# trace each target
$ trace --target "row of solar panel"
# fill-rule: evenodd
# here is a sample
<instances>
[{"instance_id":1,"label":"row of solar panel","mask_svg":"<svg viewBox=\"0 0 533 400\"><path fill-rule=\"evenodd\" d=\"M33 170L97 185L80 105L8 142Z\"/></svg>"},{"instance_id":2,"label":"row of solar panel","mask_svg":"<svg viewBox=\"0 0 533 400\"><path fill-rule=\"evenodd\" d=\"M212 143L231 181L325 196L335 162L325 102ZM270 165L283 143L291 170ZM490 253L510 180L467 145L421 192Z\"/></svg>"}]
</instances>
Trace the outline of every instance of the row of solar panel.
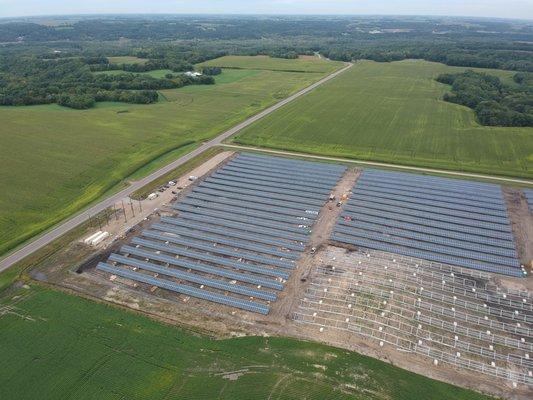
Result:
<instances>
[{"instance_id":1,"label":"row of solar panel","mask_svg":"<svg viewBox=\"0 0 533 400\"><path fill-rule=\"evenodd\" d=\"M328 172L334 172L339 176L343 174L346 169L344 166L337 164L327 164L310 161L267 156L258 154L248 153L241 153L238 158L238 160L249 160L259 164L291 166L300 170L304 170Z\"/></svg>"},{"instance_id":2,"label":"row of solar panel","mask_svg":"<svg viewBox=\"0 0 533 400\"><path fill-rule=\"evenodd\" d=\"M205 257L200 253L190 252L184 253L185 257L191 260L196 260L195 262L185 259L159 253L155 253L149 249L144 249L140 247L126 246L122 246L120 250L123 254L134 255L149 260L153 260L184 268L217 276L220 276L235 280L252 284L259 285L279 290L283 290L283 284L274 278L288 279L290 273L283 271L260 267L241 262L235 262L230 260L222 259L224 263L219 265L223 265L231 268L230 270L204 263L206 262L217 263L219 257ZM246 274L242 272L249 272L257 275ZM234 272L236 270L241 272Z\"/></svg>"},{"instance_id":3,"label":"row of solar panel","mask_svg":"<svg viewBox=\"0 0 533 400\"><path fill-rule=\"evenodd\" d=\"M466 259L481 261L493 264L496 266L503 265L511 267L520 268L516 258L495 255L482 252L482 250L473 250L460 248L452 246L447 240L445 244L440 244L419 238L412 239L407 237L401 231L401 235L389 231L385 232L387 233L372 231L353 226L350 230L336 228L335 232L347 237L350 236L368 239L415 249L458 257Z\"/></svg>"},{"instance_id":4,"label":"row of solar panel","mask_svg":"<svg viewBox=\"0 0 533 400\"><path fill-rule=\"evenodd\" d=\"M334 239L346 243L449 264L518 276L522 274L501 188L495 185L420 176L402 173L365 170L355 186L353 194L344 209L334 231Z\"/></svg>"},{"instance_id":5,"label":"row of solar panel","mask_svg":"<svg viewBox=\"0 0 533 400\"><path fill-rule=\"evenodd\" d=\"M111 269L118 275L142 282L149 280L152 285L256 312L268 313L268 306L204 289L203 286L218 291L256 298L270 302L276 299L275 293L264 291L260 287L283 290L283 281L288 278L308 239L311 227L331 190L345 170L343 166L317 164L305 161L283 159L245 154L240 154L195 187L182 202L173 206L178 212L178 217L162 217L161 221L132 240L132 245L121 247L122 255L114 254L108 260L116 265L103 265L107 270ZM170 279L201 285L200 289L190 286L184 288ZM196 291L194 295L186 291L191 289ZM253 289L247 285L257 285ZM169 278L161 279L159 275ZM131 271L138 269L143 272Z\"/></svg>"},{"instance_id":6,"label":"row of solar panel","mask_svg":"<svg viewBox=\"0 0 533 400\"><path fill-rule=\"evenodd\" d=\"M264 217L249 216L245 214L241 216L234 213L225 211L211 210L206 207L196 206L196 207L183 204L179 204L173 207L173 208L183 213L193 213L222 219L262 226L300 234L308 234L309 230L307 226L290 224L285 222L281 222L273 221Z\"/></svg>"},{"instance_id":7,"label":"row of solar panel","mask_svg":"<svg viewBox=\"0 0 533 400\"><path fill-rule=\"evenodd\" d=\"M268 165L263 165L241 160L238 158L231 161L227 164L228 167L241 168L251 171L264 172L274 172L280 174L291 176L304 178L310 175L316 180L322 180L335 179L339 174L335 172L325 172L318 170L302 170L291 167L281 166L276 164Z\"/></svg>"},{"instance_id":8,"label":"row of solar panel","mask_svg":"<svg viewBox=\"0 0 533 400\"><path fill-rule=\"evenodd\" d=\"M303 244L281 238L273 239L267 236L254 233L247 231L229 229L222 227L213 226L208 223L195 222L180 220L168 217L164 217L160 220L166 224L155 224L151 227L163 231L172 232L172 228L176 229L181 227L193 229L202 232L214 233L219 235L246 240L257 243L269 244L274 246L297 251L302 251L304 247Z\"/></svg>"},{"instance_id":9,"label":"row of solar panel","mask_svg":"<svg viewBox=\"0 0 533 400\"><path fill-rule=\"evenodd\" d=\"M510 241L514 243L512 234L507 232L500 232L477 227L473 227L434 220L427 218L401 214L373 208L370 208L360 205L356 207L351 207L351 210L346 210L345 213L347 216L358 217L364 214L379 217L385 218L391 221L397 221L420 225L428 227L446 230L490 238L496 239L502 241Z\"/></svg>"},{"instance_id":10,"label":"row of solar panel","mask_svg":"<svg viewBox=\"0 0 533 400\"><path fill-rule=\"evenodd\" d=\"M279 257L274 257L270 255L262 255L245 250L241 250L239 251L222 246L219 246L217 242L212 242L210 245L190 238L182 238L175 236L162 235L161 233L149 230L142 232L142 236L159 241L167 242L174 247L174 245L200 250L211 253L224 255L230 257L242 259L255 262L262 264L276 266L282 268L286 268L290 269L294 268L294 260L286 259ZM135 238L133 243L144 244L136 241L141 239ZM213 243L217 243L216 247Z\"/></svg>"},{"instance_id":11,"label":"row of solar panel","mask_svg":"<svg viewBox=\"0 0 533 400\"><path fill-rule=\"evenodd\" d=\"M265 208L273 209L269 207L262 208L261 210L256 210L231 206L224 204L206 201L188 197L184 199L180 202L180 205L195 207L203 207L211 210L237 213L244 215L267 218L273 221L283 222L294 225L304 225L309 226L312 222L312 220L304 217L300 217L284 215L273 212L266 212Z\"/></svg>"},{"instance_id":12,"label":"row of solar panel","mask_svg":"<svg viewBox=\"0 0 533 400\"><path fill-rule=\"evenodd\" d=\"M178 284L170 281L154 278L144 274L130 271L122 268L118 268L104 263L99 263L97 268L105 272L136 281L158 287L189 296L241 309L266 315L269 311L269 307L263 304L251 301L243 300L228 296L215 293L187 285Z\"/></svg>"},{"instance_id":13,"label":"row of solar panel","mask_svg":"<svg viewBox=\"0 0 533 400\"><path fill-rule=\"evenodd\" d=\"M530 212L533 214L533 189L523 189L524 194L526 198Z\"/></svg>"},{"instance_id":14,"label":"row of solar panel","mask_svg":"<svg viewBox=\"0 0 533 400\"><path fill-rule=\"evenodd\" d=\"M353 237L343 237L334 232L331 239L344 243L350 244L361 247L393 253L423 259L440 263L490 272L519 277L523 276L521 269L510 267L492 265L461 258L443 255L436 253L409 248L401 246L384 243L378 240L371 240Z\"/></svg>"},{"instance_id":15,"label":"row of solar panel","mask_svg":"<svg viewBox=\"0 0 533 400\"><path fill-rule=\"evenodd\" d=\"M349 234L356 229L362 229L385 235L397 236L435 244L447 246L460 249L506 257L516 260L517 256L515 249L504 249L496 247L454 239L451 238L419 233L408 230L397 229L373 224L369 224L359 221L356 223L352 221L348 222L344 221L339 224L345 225L337 227L337 231Z\"/></svg>"},{"instance_id":16,"label":"row of solar panel","mask_svg":"<svg viewBox=\"0 0 533 400\"><path fill-rule=\"evenodd\" d=\"M464 186L449 186L430 181L426 182L410 179L403 179L395 176L391 176L387 173L377 176L365 170L360 177L361 182L373 182L381 184L394 184L415 189L426 190L434 192L440 192L452 197L463 197L475 199L476 194L481 196L486 202L497 203L501 202L502 198L501 190L497 191L492 190L488 191L468 185Z\"/></svg>"},{"instance_id":17,"label":"row of solar panel","mask_svg":"<svg viewBox=\"0 0 533 400\"><path fill-rule=\"evenodd\" d=\"M374 226L378 229L382 230L393 229L397 228L402 230L411 232L414 234L423 234L433 237L437 237L455 239L462 242L484 245L494 249L502 249L508 251L515 251L515 246L513 241L509 240L501 240L475 234L471 232L469 233L457 232L445 229L399 221L365 213L360 213L356 215L351 214L349 215L345 213L343 216L345 220L340 220L338 224L350 226L355 223L359 226L367 225L368 226Z\"/></svg>"},{"instance_id":18,"label":"row of solar panel","mask_svg":"<svg viewBox=\"0 0 533 400\"><path fill-rule=\"evenodd\" d=\"M410 195L413 197L417 197L433 200L444 201L448 203L470 205L485 209L491 209L501 211L505 211L506 209L504 202L499 200L495 202L492 198L489 202L479 196L467 194L461 195L456 193L454 194L438 189L433 189L428 187L420 188L398 186L398 184L390 183L383 183L361 178L357 183L362 187L370 188L377 191L378 190L393 194Z\"/></svg>"},{"instance_id":19,"label":"row of solar panel","mask_svg":"<svg viewBox=\"0 0 533 400\"><path fill-rule=\"evenodd\" d=\"M459 190L451 192L444 188L440 188L429 186L417 186L409 184L404 184L400 182L375 180L364 176L360 177L360 183L371 186L389 187L393 185L400 185L404 190L408 190L414 193L430 194L454 199L460 199L474 201L478 201L481 199L489 206L501 208L504 204L502 197L487 197L483 194L479 194L476 196L474 191L470 192L470 194L462 194Z\"/></svg>"},{"instance_id":20,"label":"row of solar panel","mask_svg":"<svg viewBox=\"0 0 533 400\"><path fill-rule=\"evenodd\" d=\"M386 189L374 187L359 183L357 193L380 198L392 199L415 205L419 205L432 206L439 209L454 210L478 214L504 218L507 218L508 214L506 209L496 209L486 208L481 204L469 203L471 204L460 204L462 203L448 201L440 196L421 196L406 190L395 190L393 191Z\"/></svg>"},{"instance_id":21,"label":"row of solar panel","mask_svg":"<svg viewBox=\"0 0 533 400\"><path fill-rule=\"evenodd\" d=\"M229 236L215 235L190 229L178 228L173 229L172 227L166 226L163 230L166 235L170 237L181 236L187 237L230 247L251 250L259 253L268 254L274 256L296 260L298 257L298 253L288 250L282 251L273 246L267 246L260 244L256 244L251 241L247 241L239 239L234 239ZM152 231L146 231L143 233L150 232L154 232Z\"/></svg>"},{"instance_id":22,"label":"row of solar panel","mask_svg":"<svg viewBox=\"0 0 533 400\"><path fill-rule=\"evenodd\" d=\"M509 224L505 225L475 220L462 217L458 217L450 216L434 213L426 208L427 211L412 209L401 206L395 206L383 204L376 201L357 201L354 197L350 202L346 204L346 210L356 210L360 206L384 211L392 213L397 213L409 216L413 216L430 220L440 221L457 225L480 228L497 232L510 233L511 229Z\"/></svg>"},{"instance_id":23,"label":"row of solar panel","mask_svg":"<svg viewBox=\"0 0 533 400\"><path fill-rule=\"evenodd\" d=\"M249 174L253 174L262 177L273 177L281 175L286 179L290 178L299 183L308 181L317 185L322 188L326 188L328 179L335 179L331 177L326 178L322 177L316 177L316 174L282 171L275 170L267 167L263 168L250 168L246 166L229 163L220 170L222 171L230 171L240 173L246 172Z\"/></svg>"},{"instance_id":24,"label":"row of solar panel","mask_svg":"<svg viewBox=\"0 0 533 400\"><path fill-rule=\"evenodd\" d=\"M499 185L486 183L447 178L400 172L384 171L369 169L367 169L363 172L368 176L390 180L402 183L405 182L411 182L420 184L422 186L434 186L449 189L457 188L463 191L475 190L497 194L501 194L501 188Z\"/></svg>"},{"instance_id":25,"label":"row of solar panel","mask_svg":"<svg viewBox=\"0 0 533 400\"><path fill-rule=\"evenodd\" d=\"M484 214L479 214L474 211L465 211L461 210L457 207L451 208L443 208L429 202L422 204L404 200L397 197L390 198L389 196L372 194L369 194L366 190L359 188L352 198L353 202L360 201L373 202L387 205L398 206L408 209L430 212L436 214L488 222L496 224L510 225L507 216L496 216Z\"/></svg>"}]
</instances>

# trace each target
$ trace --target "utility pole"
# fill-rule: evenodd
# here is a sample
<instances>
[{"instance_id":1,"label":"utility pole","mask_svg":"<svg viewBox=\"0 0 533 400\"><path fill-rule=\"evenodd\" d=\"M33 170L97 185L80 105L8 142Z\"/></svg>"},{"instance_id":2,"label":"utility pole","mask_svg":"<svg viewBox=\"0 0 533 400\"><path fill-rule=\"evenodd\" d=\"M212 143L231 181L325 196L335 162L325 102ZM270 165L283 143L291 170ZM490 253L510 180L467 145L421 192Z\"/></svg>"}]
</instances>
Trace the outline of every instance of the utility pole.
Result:
<instances>
[{"instance_id":1,"label":"utility pole","mask_svg":"<svg viewBox=\"0 0 533 400\"><path fill-rule=\"evenodd\" d=\"M135 217L134 209L133 204L131 198L128 200L130 201L130 205L132 212L133 217Z\"/></svg>"},{"instance_id":2,"label":"utility pole","mask_svg":"<svg viewBox=\"0 0 533 400\"><path fill-rule=\"evenodd\" d=\"M122 199L121 203L122 201L122 205L124 216L125 222L127 222L126 212L125 209L124 202Z\"/></svg>"},{"instance_id":3,"label":"utility pole","mask_svg":"<svg viewBox=\"0 0 533 400\"><path fill-rule=\"evenodd\" d=\"M138 201L139 205L140 213L142 213L142 203L140 199Z\"/></svg>"},{"instance_id":4,"label":"utility pole","mask_svg":"<svg viewBox=\"0 0 533 400\"><path fill-rule=\"evenodd\" d=\"M117 222L118 221L118 217L116 208L116 204L113 204L115 218Z\"/></svg>"}]
</instances>

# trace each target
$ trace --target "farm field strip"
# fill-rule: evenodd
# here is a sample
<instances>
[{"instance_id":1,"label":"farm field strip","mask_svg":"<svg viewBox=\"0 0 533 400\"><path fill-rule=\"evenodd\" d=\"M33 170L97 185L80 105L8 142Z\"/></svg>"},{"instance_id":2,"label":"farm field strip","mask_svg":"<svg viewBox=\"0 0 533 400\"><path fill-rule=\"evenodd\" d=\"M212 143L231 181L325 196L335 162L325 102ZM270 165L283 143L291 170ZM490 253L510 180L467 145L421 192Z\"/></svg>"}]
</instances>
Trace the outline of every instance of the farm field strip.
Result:
<instances>
[{"instance_id":1,"label":"farm field strip","mask_svg":"<svg viewBox=\"0 0 533 400\"><path fill-rule=\"evenodd\" d=\"M442 101L442 96L450 88L433 80L441 73L462 71L466 68L451 67L436 63L409 60L400 62L380 63L365 61L357 62L350 71L311 94L240 132L232 141L237 144L331 156L405 165L522 178L532 178L533 128L490 127L478 125L471 109ZM508 80L512 72L494 70L484 70Z\"/></svg>"}]
</instances>

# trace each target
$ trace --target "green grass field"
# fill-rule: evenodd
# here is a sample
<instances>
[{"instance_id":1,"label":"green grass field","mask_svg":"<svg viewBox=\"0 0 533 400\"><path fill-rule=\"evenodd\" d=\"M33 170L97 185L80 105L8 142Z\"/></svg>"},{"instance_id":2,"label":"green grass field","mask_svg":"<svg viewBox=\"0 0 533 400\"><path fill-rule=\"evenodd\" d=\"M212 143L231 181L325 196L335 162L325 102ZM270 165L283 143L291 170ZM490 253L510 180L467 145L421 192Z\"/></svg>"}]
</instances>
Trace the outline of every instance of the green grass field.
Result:
<instances>
[{"instance_id":1,"label":"green grass field","mask_svg":"<svg viewBox=\"0 0 533 400\"><path fill-rule=\"evenodd\" d=\"M309 94L286 106L242 131L234 139L236 143L318 154L409 165L521 177L533 178L533 128L488 127L479 125L472 110L442 101L442 96L450 88L433 80L439 73L460 71L465 69L430 62L411 60L391 63L359 62L346 72ZM509 82L513 72L485 70Z\"/></svg>"},{"instance_id":2,"label":"green grass field","mask_svg":"<svg viewBox=\"0 0 533 400\"><path fill-rule=\"evenodd\" d=\"M488 397L420 376L368 357L318 344L282 338L247 337L224 340L216 340L159 323L137 314L35 286L30 289L22 289L0 299L0 341L2 348L0 383L2 398L22 400L71 399L81 400L132 399L195 399L229 399L233 400L258 399L294 400L311 399L341 399L480 400Z\"/></svg>"},{"instance_id":3,"label":"green grass field","mask_svg":"<svg viewBox=\"0 0 533 400\"><path fill-rule=\"evenodd\" d=\"M153 70L145 72L132 72L121 70L98 71L94 72L94 74L120 75L125 74L131 74L129 73L148 75L155 78L163 78L166 74L170 73L171 74L177 74L172 71L173 70L166 69L163 69L159 70Z\"/></svg>"},{"instance_id":4,"label":"green grass field","mask_svg":"<svg viewBox=\"0 0 533 400\"><path fill-rule=\"evenodd\" d=\"M194 144L212 137L262 109L319 79L322 74L262 70L258 71L226 70L216 78L218 83L214 85L193 85L178 89L161 91L162 101L152 105L139 105L120 103L98 103L95 108L87 110L74 110L54 105L23 107L0 107L0 118L2 125L0 132L0 158L2 165L0 173L0 255L17 245L98 199L105 193L118 187L132 174L135 180L144 172L141 168L147 164L152 165L163 157L166 162L192 149Z\"/></svg>"},{"instance_id":5,"label":"green grass field","mask_svg":"<svg viewBox=\"0 0 533 400\"><path fill-rule=\"evenodd\" d=\"M149 59L135 57L133 56L117 56L113 57L107 57L108 59L111 63L122 64L145 64L148 60Z\"/></svg>"},{"instance_id":6,"label":"green grass field","mask_svg":"<svg viewBox=\"0 0 533 400\"><path fill-rule=\"evenodd\" d=\"M342 62L334 62L323 59L310 57L295 59L279 59L266 56L226 56L198 64L201 66L213 66L225 68L236 68L241 69L264 70L291 71L300 72L327 73L344 66Z\"/></svg>"}]
</instances>

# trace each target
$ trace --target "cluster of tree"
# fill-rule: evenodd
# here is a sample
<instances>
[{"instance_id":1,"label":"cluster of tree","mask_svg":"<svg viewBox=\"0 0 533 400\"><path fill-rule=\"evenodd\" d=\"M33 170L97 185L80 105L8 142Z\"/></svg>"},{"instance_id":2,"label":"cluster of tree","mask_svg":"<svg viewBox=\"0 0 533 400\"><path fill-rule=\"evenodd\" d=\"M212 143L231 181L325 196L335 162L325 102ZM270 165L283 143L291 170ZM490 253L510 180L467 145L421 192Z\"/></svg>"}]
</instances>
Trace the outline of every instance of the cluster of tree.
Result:
<instances>
[{"instance_id":1,"label":"cluster of tree","mask_svg":"<svg viewBox=\"0 0 533 400\"><path fill-rule=\"evenodd\" d=\"M170 75L160 79L152 77L146 74L130 73L116 74L96 74L92 73L87 62L95 62L95 59L78 58L58 59L47 60L36 57L10 57L0 59L0 105L27 105L57 103L64 106L79 109L91 108L97 101L116 101L145 104L156 102L158 98L157 90L176 88L192 84L214 84L214 78L210 76L190 77L183 74Z\"/></svg>"},{"instance_id":2,"label":"cluster of tree","mask_svg":"<svg viewBox=\"0 0 533 400\"><path fill-rule=\"evenodd\" d=\"M451 93L446 93L444 97L445 101L463 105L473 109L480 123L484 125L497 126L523 126L533 127L533 88L531 74L519 73L514 76L515 84L504 84L498 77L472 71L468 71L458 74L443 74L437 77L437 81L451 86Z\"/></svg>"},{"instance_id":3,"label":"cluster of tree","mask_svg":"<svg viewBox=\"0 0 533 400\"><path fill-rule=\"evenodd\" d=\"M202 67L201 71L203 75L212 76L214 76L218 75L222 73L222 69L219 67L206 66Z\"/></svg>"}]
</instances>

